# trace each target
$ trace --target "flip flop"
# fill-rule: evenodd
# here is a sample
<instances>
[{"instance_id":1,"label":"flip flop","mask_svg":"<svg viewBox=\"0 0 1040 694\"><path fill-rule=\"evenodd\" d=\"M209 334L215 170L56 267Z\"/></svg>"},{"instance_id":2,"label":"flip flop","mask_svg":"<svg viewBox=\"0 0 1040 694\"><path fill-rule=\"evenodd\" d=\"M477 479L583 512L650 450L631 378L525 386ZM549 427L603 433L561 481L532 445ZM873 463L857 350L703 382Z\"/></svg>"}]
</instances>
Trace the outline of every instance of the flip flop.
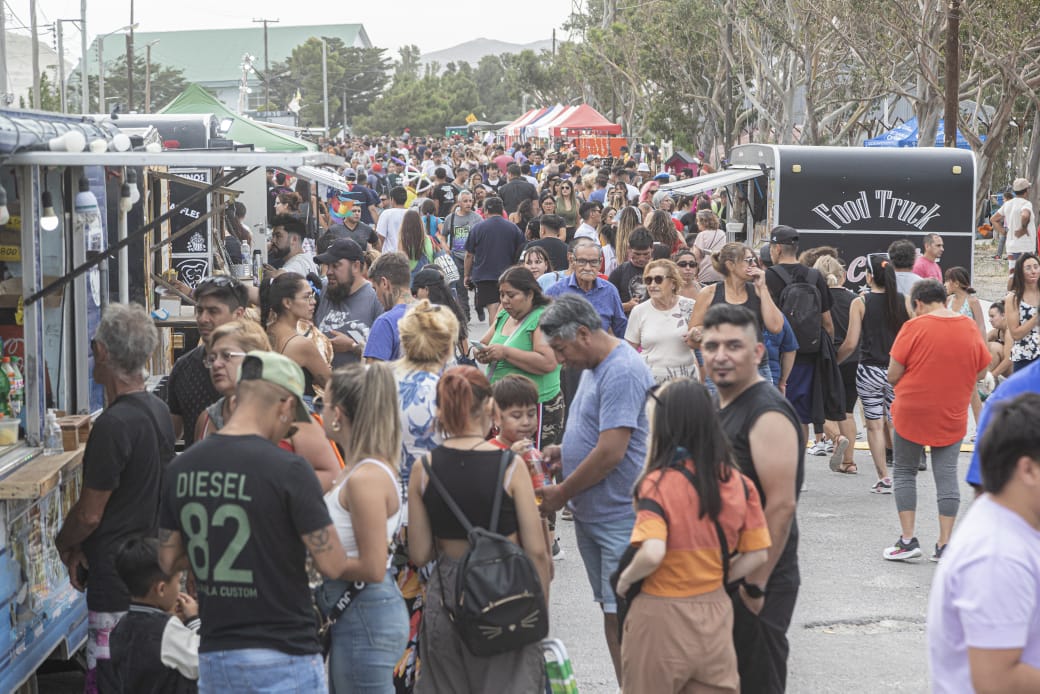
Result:
<instances>
[{"instance_id":1,"label":"flip flop","mask_svg":"<svg viewBox=\"0 0 1040 694\"><path fill-rule=\"evenodd\" d=\"M847 437L843 436L839 436L835 443L833 452L829 461L829 468L834 472L841 472L850 474L847 468L850 467L843 464L844 455L849 445L849 441Z\"/></svg>"}]
</instances>

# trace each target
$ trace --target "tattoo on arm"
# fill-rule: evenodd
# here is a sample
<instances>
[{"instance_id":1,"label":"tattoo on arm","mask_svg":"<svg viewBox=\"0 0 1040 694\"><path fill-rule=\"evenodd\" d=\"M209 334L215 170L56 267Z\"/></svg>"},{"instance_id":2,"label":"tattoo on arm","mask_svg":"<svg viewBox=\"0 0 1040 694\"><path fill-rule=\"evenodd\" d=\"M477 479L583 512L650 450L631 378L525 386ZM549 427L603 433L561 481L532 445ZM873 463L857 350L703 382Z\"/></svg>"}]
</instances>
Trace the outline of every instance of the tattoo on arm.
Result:
<instances>
[{"instance_id":1,"label":"tattoo on arm","mask_svg":"<svg viewBox=\"0 0 1040 694\"><path fill-rule=\"evenodd\" d=\"M315 556L331 549L330 535L328 527L324 527L310 533L305 536L305 543L311 554Z\"/></svg>"}]
</instances>

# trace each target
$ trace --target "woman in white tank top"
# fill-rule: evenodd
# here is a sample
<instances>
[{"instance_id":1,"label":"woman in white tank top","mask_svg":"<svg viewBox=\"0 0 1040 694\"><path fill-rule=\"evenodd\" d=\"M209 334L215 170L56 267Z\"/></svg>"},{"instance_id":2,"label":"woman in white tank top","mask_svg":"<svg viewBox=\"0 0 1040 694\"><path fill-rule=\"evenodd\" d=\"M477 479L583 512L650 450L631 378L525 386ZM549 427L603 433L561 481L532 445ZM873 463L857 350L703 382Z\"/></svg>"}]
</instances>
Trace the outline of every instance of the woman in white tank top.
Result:
<instances>
[{"instance_id":1,"label":"woman in white tank top","mask_svg":"<svg viewBox=\"0 0 1040 694\"><path fill-rule=\"evenodd\" d=\"M374 364L365 366L353 365L335 370L325 390L324 424L327 435L345 450L346 467L324 498L335 528L348 557L347 579L367 583L331 628L332 642L329 658L330 691L339 694L356 691L394 693L393 670L406 645L408 634L408 614L402 597L388 570L391 557L388 547L401 522L403 509L398 471L401 443L401 431L396 382L388 365ZM319 607L327 615L351 584L342 580L327 580L318 592Z\"/></svg>"}]
</instances>

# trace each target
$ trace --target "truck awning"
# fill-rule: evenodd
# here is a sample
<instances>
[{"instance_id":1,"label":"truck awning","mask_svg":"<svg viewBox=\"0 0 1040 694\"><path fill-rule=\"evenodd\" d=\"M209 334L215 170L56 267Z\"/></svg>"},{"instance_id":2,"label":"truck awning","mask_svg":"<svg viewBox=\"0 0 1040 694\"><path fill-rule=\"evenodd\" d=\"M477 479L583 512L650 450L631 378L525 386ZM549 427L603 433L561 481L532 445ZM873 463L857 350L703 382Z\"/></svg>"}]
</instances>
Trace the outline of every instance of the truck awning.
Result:
<instances>
[{"instance_id":1,"label":"truck awning","mask_svg":"<svg viewBox=\"0 0 1040 694\"><path fill-rule=\"evenodd\" d=\"M708 190L724 187L764 175L763 171L759 168L751 169L730 169L681 181L660 185L658 189L684 195L696 195Z\"/></svg>"}]
</instances>

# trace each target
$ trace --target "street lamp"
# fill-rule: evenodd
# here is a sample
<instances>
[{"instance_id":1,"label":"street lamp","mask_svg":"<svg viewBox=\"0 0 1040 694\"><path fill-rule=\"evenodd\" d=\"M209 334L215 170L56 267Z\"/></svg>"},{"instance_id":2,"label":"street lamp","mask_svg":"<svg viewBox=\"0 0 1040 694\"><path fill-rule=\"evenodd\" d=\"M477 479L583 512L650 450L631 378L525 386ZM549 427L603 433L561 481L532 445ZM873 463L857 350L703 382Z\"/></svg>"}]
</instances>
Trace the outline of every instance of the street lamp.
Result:
<instances>
[{"instance_id":1,"label":"street lamp","mask_svg":"<svg viewBox=\"0 0 1040 694\"><path fill-rule=\"evenodd\" d=\"M151 101L151 71L150 67L151 57L151 47L160 42L160 40L156 39L146 44L146 65L145 88L145 96L144 113L150 113Z\"/></svg>"},{"instance_id":2,"label":"street lamp","mask_svg":"<svg viewBox=\"0 0 1040 694\"><path fill-rule=\"evenodd\" d=\"M104 41L108 36L137 28L138 24L127 25L106 34L100 34L97 38L98 61L99 79L99 112L105 112L105 73L103 55L103 51Z\"/></svg>"}]
</instances>

